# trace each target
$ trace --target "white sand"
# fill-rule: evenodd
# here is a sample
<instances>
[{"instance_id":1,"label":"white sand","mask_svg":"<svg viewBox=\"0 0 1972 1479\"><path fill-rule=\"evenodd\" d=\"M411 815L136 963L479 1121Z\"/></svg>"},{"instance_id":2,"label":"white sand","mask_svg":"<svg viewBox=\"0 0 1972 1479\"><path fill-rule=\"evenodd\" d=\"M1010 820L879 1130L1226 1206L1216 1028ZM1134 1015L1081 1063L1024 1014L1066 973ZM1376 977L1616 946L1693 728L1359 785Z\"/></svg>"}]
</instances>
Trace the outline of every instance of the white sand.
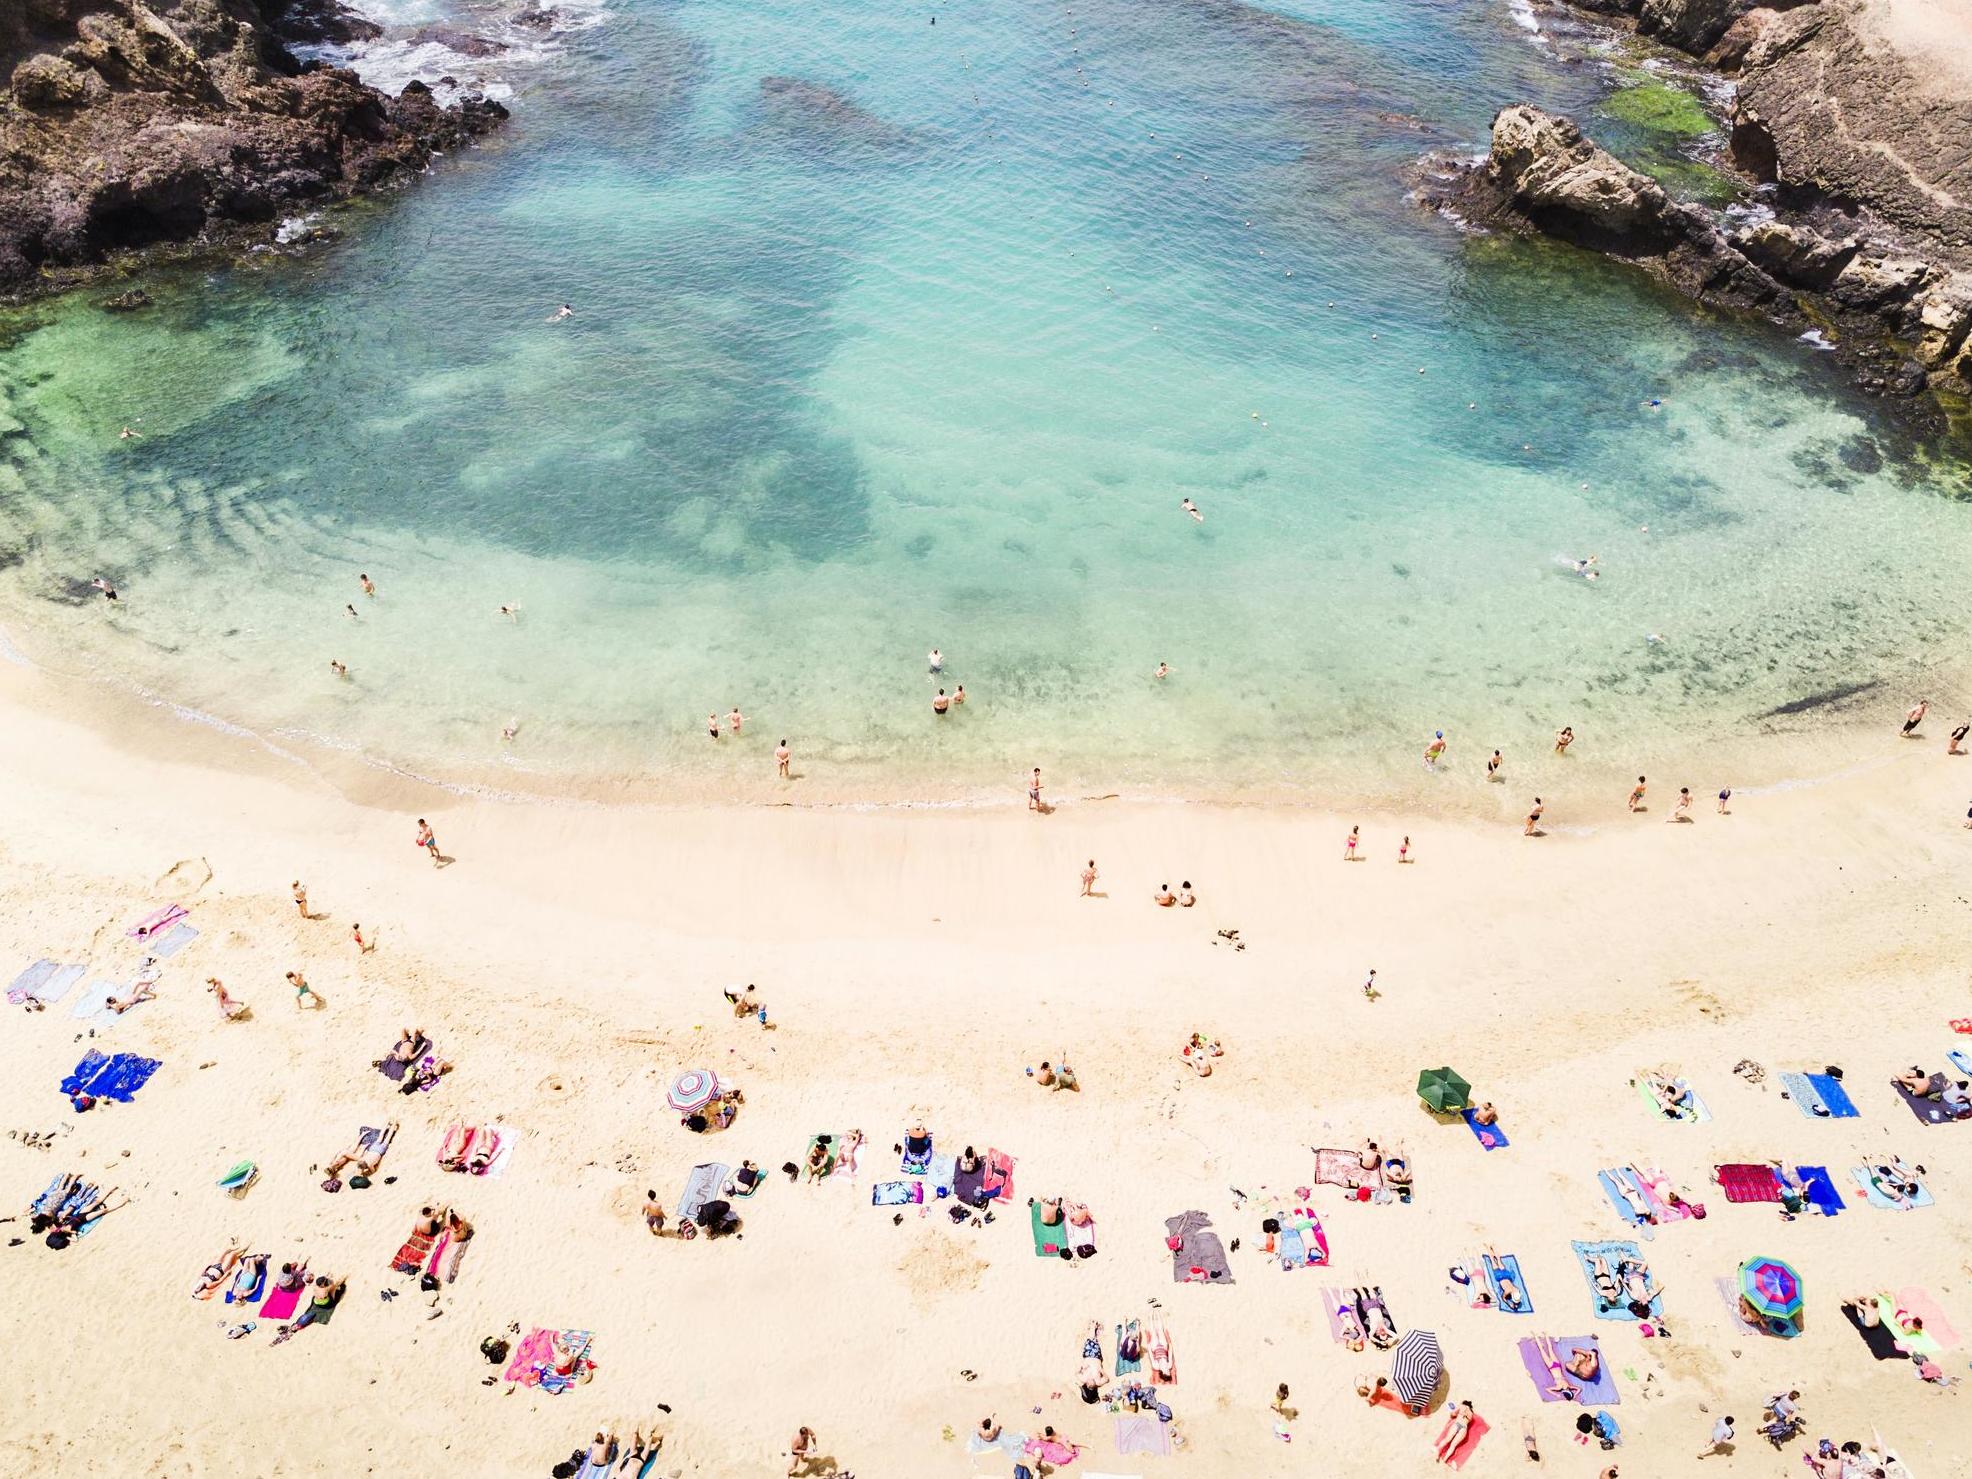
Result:
<instances>
[{"instance_id":1,"label":"white sand","mask_svg":"<svg viewBox=\"0 0 1972 1479\"><path fill-rule=\"evenodd\" d=\"M1927 1477L1965 1472L1972 1446L1965 1401L1871 1359L1836 1307L1856 1287L1922 1285L1972 1334L1972 1127L1922 1128L1884 1082L1895 1065L1941 1063L1950 1017L1969 1014L1972 759L1946 760L1938 719L1920 744L1896 741L1894 715L1849 774L1664 825L1677 777L1634 819L1615 795L1573 794L1567 760L1513 761L1510 789L1547 795L1553 836L1410 816L1069 802L1044 819L1022 811L660 810L463 801L363 771L329 781L188 725L81 726L35 674L0 667L0 979L46 953L121 979L137 953L121 931L163 898L184 897L203 935L105 1042L165 1060L136 1102L75 1116L54 1086L82 1052L67 1005L0 1024L0 1122L63 1137L46 1153L0 1138L0 1210L16 1212L64 1167L114 1180L133 1200L73 1249L0 1248L11 1380L0 1436L0 1473L540 1475L604 1422L629 1428L671 1403L661 1474L775 1475L798 1423L862 1477L1009 1473L1010 1461L968 1459L963 1436L989 1410L1015 1429L1051 1421L1090 1448L1076 1474L1424 1474L1437 1428L1355 1403L1350 1378L1386 1365L1329 1343L1317 1288L1380 1281L1400 1322L1438 1331L1460 1396L1493 1425L1468 1473L1524 1472L1517 1430L1532 1415L1553 1473L1592 1475L1609 1459L1571 1445L1573 1408L1540 1405L1513 1352L1519 1336L1596 1334L1621 1381L1624 1475L1799 1472L1752 1432L1766 1393L1798 1384L1818 1435L1886 1437ZM1669 1294L1670 1341L1596 1319L1567 1242L1621 1232L1592 1176L1624 1159L1661 1164L1712 1212L1646 1245ZM1150 1313L1157 1299L1175 1336L1182 1457L1117 1457L1108 1415L1078 1403L1073 1381L1084 1324ZM1318 1188L1335 1267L1284 1274L1257 1255L1258 1215L1232 1197L1310 1180L1310 1147L1369 1136L1410 1147L1420 1188L1413 1206L1353 1206ZM858 1182L769 1186L748 1204L743 1241L653 1241L635 1213L647 1186L674 1201L694 1160L798 1160L810 1132L867 1131ZM1776 1157L1834 1168L1892 1149L1928 1166L1937 1208L1786 1222L1704 1185L1714 1161ZM199 1269L231 1239L350 1278L350 1297L328 1329L223 1340L224 1308L187 1298ZM1017 1202L980 1230L870 1207L906 1121L922 1114L947 1150L992 1144L1017 1155ZM487 1385L478 1342L514 1322L594 1329L597 1377L559 1398ZM1735 1331L1709 1282L1759 1252L1793 1259L1809 1289L1807 1334L1787 1343ZM452 1198L480 1232L438 1319L386 1266L422 1202ZM1513 1147L1488 1156L1462 1126L1434 1124L1410 1092L1418 1068L1447 1060L1500 1106ZM1729 1071L1744 1056L1777 1070L1841 1062L1863 1117L1815 1124ZM1445 1266L1489 1241L1520 1256L1537 1315L1470 1312L1447 1292ZM1243 1244L1230 1290L1172 1284L1162 1219L1195 1207ZM696 1062L737 1078L749 1102L727 1134L693 1138L662 1103L667 1078ZM1092 1205L1103 1251L1087 1266L1033 1257L1024 1199L1054 1190ZM441 1176L432 1159L446 1122L497 1116L525 1135L503 1180ZM434 1093L403 1099L369 1067L407 1022L424 1026L459 1067ZM326 1196L314 1170L366 1123L404 1121L378 1186ZM1693 1129L1653 1121L1627 1081L1646 1062L1687 1071L1717 1116ZM1740 1455L1694 1468L1710 1407L1740 1418ZM1193 1026L1226 1040L1217 1074L1197 1081L1174 1058ZM777 1031L731 1020L718 987L758 981ZM1080 1096L1039 1091L1021 1069L1065 1052L1082 1075ZM252 1021L223 1025L199 983L215 973L254 1008ZM262 1182L237 1203L211 1184L238 1157L260 1161ZM1152 886L1188 877L1203 897L1194 912L1153 909ZM1282 1380L1302 1413L1285 1448L1264 1405ZM297 1013L280 975L298 963L329 1005ZM411 844L420 813L457 864L436 871ZM299 922L285 889L299 875L328 920ZM1109 898L1077 899L1077 870L1094 854ZM1338 860L1349 822L1364 822L1367 861ZM211 881L194 891L158 881L183 860ZM381 943L359 960L346 940L357 918ZM1357 986L1373 964L1386 996L1366 1003ZM1418 862L1392 861L1407 830Z\"/></svg>"}]
</instances>

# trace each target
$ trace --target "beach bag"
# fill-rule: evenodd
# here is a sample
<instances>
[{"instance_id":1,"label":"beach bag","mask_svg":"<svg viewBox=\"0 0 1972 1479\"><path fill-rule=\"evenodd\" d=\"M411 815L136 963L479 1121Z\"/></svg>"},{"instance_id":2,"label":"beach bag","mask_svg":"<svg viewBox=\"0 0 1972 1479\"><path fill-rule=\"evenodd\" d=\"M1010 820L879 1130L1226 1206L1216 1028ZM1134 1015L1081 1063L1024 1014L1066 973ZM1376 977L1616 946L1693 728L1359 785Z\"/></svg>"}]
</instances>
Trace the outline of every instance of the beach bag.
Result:
<instances>
[{"instance_id":1,"label":"beach bag","mask_svg":"<svg viewBox=\"0 0 1972 1479\"><path fill-rule=\"evenodd\" d=\"M509 1354L509 1343L505 1340L489 1336L481 1341L479 1348L481 1353L491 1365L499 1365L505 1362Z\"/></svg>"},{"instance_id":2,"label":"beach bag","mask_svg":"<svg viewBox=\"0 0 1972 1479\"><path fill-rule=\"evenodd\" d=\"M1024 1464L1016 1463L1013 1470L1013 1479L1033 1479L1032 1471Z\"/></svg>"}]
</instances>

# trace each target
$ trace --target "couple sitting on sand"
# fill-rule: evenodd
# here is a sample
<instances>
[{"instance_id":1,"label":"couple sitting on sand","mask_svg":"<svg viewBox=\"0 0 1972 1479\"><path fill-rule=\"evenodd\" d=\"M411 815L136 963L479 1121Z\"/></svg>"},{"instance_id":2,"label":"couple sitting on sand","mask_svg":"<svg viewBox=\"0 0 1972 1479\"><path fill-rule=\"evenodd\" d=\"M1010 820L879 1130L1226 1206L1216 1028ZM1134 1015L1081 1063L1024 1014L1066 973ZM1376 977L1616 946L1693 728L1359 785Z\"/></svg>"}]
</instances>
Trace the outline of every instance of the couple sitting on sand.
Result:
<instances>
[{"instance_id":1,"label":"couple sitting on sand","mask_svg":"<svg viewBox=\"0 0 1972 1479\"><path fill-rule=\"evenodd\" d=\"M1943 1072L1927 1073L1914 1065L1909 1070L1894 1077L1893 1082L1915 1098L1939 1102L1953 1118L1972 1117L1972 1084L1965 1080L1952 1081Z\"/></svg>"},{"instance_id":2,"label":"couple sitting on sand","mask_svg":"<svg viewBox=\"0 0 1972 1479\"><path fill-rule=\"evenodd\" d=\"M1199 1032L1194 1032L1181 1050L1181 1060L1201 1077L1211 1076L1212 1068L1211 1059L1223 1055L1223 1048L1217 1040L1209 1039Z\"/></svg>"},{"instance_id":3,"label":"couple sitting on sand","mask_svg":"<svg viewBox=\"0 0 1972 1479\"><path fill-rule=\"evenodd\" d=\"M1180 892L1174 893L1168 883L1161 884L1158 891L1154 895L1154 902L1161 907L1192 907L1198 902L1188 880L1182 883Z\"/></svg>"}]
</instances>

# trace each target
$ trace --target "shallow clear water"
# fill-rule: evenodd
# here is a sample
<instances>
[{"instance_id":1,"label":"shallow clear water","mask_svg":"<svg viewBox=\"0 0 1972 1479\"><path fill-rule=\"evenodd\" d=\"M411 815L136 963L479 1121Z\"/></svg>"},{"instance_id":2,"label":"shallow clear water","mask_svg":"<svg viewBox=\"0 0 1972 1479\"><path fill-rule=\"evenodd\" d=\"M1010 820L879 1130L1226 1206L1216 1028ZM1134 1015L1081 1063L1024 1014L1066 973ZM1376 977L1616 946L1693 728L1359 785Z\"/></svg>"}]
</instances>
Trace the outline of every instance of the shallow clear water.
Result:
<instances>
[{"instance_id":1,"label":"shallow clear water","mask_svg":"<svg viewBox=\"0 0 1972 1479\"><path fill-rule=\"evenodd\" d=\"M988 6L622 0L587 11L588 28L456 70L512 88L512 132L344 224L336 245L158 284L153 311L110 317L82 298L17 314L0 345L0 482L0 620L35 660L124 682L270 735L307 736L444 775L654 776L675 790L748 791L769 781L772 741L787 734L815 791L876 796L1004 787L1032 763L1082 787L1207 792L1389 785L1442 726L1467 772L1496 744L1524 753L1559 724L1622 738L1626 765L1743 731L1750 716L1820 689L1925 671L1966 635L1955 575L1972 565L1972 512L1884 453L1809 346L1692 314L1621 270L1557 248L1471 237L1405 203L1401 167L1432 145L1479 144L1496 106L1521 97L1581 114L1607 83L1542 51L1504 4L1296 0L1271 12L1214 0L1008 0ZM739 704L750 717L743 746L709 744L703 716ZM970 702L934 722L929 647ZM376 50L375 69L433 67L401 31ZM1603 578L1583 582L1558 557L1595 552ZM443 15L442 0L399 0L399 19ZM100 572L123 590L113 609L85 587Z\"/></svg>"}]
</instances>

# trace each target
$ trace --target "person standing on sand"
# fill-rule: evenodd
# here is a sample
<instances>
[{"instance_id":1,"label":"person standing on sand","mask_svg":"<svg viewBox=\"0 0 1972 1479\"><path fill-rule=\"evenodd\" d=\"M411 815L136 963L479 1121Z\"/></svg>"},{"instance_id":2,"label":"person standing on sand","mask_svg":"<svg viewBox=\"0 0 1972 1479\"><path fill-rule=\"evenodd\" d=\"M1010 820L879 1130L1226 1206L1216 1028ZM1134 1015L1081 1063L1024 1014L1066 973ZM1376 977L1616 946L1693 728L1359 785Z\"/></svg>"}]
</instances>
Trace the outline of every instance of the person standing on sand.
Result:
<instances>
[{"instance_id":1,"label":"person standing on sand","mask_svg":"<svg viewBox=\"0 0 1972 1479\"><path fill-rule=\"evenodd\" d=\"M290 970L286 974L286 980L294 988L297 1008L301 1007L305 999L312 998L318 1007L322 1000L314 993L306 980L298 971Z\"/></svg>"},{"instance_id":2,"label":"person standing on sand","mask_svg":"<svg viewBox=\"0 0 1972 1479\"><path fill-rule=\"evenodd\" d=\"M1499 773L1504 760L1500 750L1496 747L1486 766L1488 782L1502 779Z\"/></svg>"},{"instance_id":3,"label":"person standing on sand","mask_svg":"<svg viewBox=\"0 0 1972 1479\"><path fill-rule=\"evenodd\" d=\"M1376 977L1377 973L1374 968L1370 968L1361 989L1366 999L1375 1000L1379 994L1376 987Z\"/></svg>"},{"instance_id":4,"label":"person standing on sand","mask_svg":"<svg viewBox=\"0 0 1972 1479\"><path fill-rule=\"evenodd\" d=\"M1523 835L1530 836L1536 835L1537 826L1544 812L1544 804L1542 798L1537 796L1526 819Z\"/></svg>"},{"instance_id":5,"label":"person standing on sand","mask_svg":"<svg viewBox=\"0 0 1972 1479\"><path fill-rule=\"evenodd\" d=\"M240 1016L246 1009L245 1005L230 995L218 977L207 977L207 991L215 995L218 1008L226 1019L233 1020Z\"/></svg>"},{"instance_id":6,"label":"person standing on sand","mask_svg":"<svg viewBox=\"0 0 1972 1479\"><path fill-rule=\"evenodd\" d=\"M1901 731L1902 737L1912 737L1922 722L1928 711L1928 699L1921 699L1907 713Z\"/></svg>"},{"instance_id":7,"label":"person standing on sand","mask_svg":"<svg viewBox=\"0 0 1972 1479\"><path fill-rule=\"evenodd\" d=\"M1442 730L1435 732L1433 741L1429 743L1424 754L1424 761L1426 768L1435 770L1438 760L1446 750L1446 743Z\"/></svg>"},{"instance_id":8,"label":"person standing on sand","mask_svg":"<svg viewBox=\"0 0 1972 1479\"><path fill-rule=\"evenodd\" d=\"M310 915L306 888L302 881L296 879L291 886L291 893L300 915L304 919L308 919Z\"/></svg>"},{"instance_id":9,"label":"person standing on sand","mask_svg":"<svg viewBox=\"0 0 1972 1479\"><path fill-rule=\"evenodd\" d=\"M1646 790L1646 777L1640 774L1628 800L1628 810L1633 813L1640 809Z\"/></svg>"},{"instance_id":10,"label":"person standing on sand","mask_svg":"<svg viewBox=\"0 0 1972 1479\"><path fill-rule=\"evenodd\" d=\"M1406 834L1401 840L1397 858L1399 864L1409 863L1410 840Z\"/></svg>"},{"instance_id":11,"label":"person standing on sand","mask_svg":"<svg viewBox=\"0 0 1972 1479\"><path fill-rule=\"evenodd\" d=\"M1732 792L1730 787L1724 787L1718 794L1716 808L1719 815L1729 815L1728 807Z\"/></svg>"},{"instance_id":12,"label":"person standing on sand","mask_svg":"<svg viewBox=\"0 0 1972 1479\"><path fill-rule=\"evenodd\" d=\"M1344 861L1352 861L1356 859L1360 838L1360 825L1353 825L1345 841Z\"/></svg>"},{"instance_id":13,"label":"person standing on sand","mask_svg":"<svg viewBox=\"0 0 1972 1479\"><path fill-rule=\"evenodd\" d=\"M1028 788L1028 801L1029 809L1037 812L1042 810L1041 793L1042 787L1040 767L1035 767L1032 772Z\"/></svg>"},{"instance_id":14,"label":"person standing on sand","mask_svg":"<svg viewBox=\"0 0 1972 1479\"><path fill-rule=\"evenodd\" d=\"M424 818L418 818L416 843L430 854L435 866L439 865L442 861L433 830Z\"/></svg>"},{"instance_id":15,"label":"person standing on sand","mask_svg":"<svg viewBox=\"0 0 1972 1479\"><path fill-rule=\"evenodd\" d=\"M359 573L359 583L366 597L374 599L377 595L375 584L366 573Z\"/></svg>"},{"instance_id":16,"label":"person standing on sand","mask_svg":"<svg viewBox=\"0 0 1972 1479\"><path fill-rule=\"evenodd\" d=\"M360 956L369 952L372 946L364 940L361 930L360 921L352 924L352 940Z\"/></svg>"},{"instance_id":17,"label":"person standing on sand","mask_svg":"<svg viewBox=\"0 0 1972 1479\"><path fill-rule=\"evenodd\" d=\"M1695 1456L1701 1459L1713 1455L1730 1453L1734 1437L1735 1419L1729 1415L1720 1419L1713 1427L1708 1445Z\"/></svg>"},{"instance_id":18,"label":"person standing on sand","mask_svg":"<svg viewBox=\"0 0 1972 1479\"><path fill-rule=\"evenodd\" d=\"M786 1472L791 1477L805 1470L816 1453L817 1439L812 1429L804 1425L798 1429L789 1449L790 1463Z\"/></svg>"},{"instance_id":19,"label":"person standing on sand","mask_svg":"<svg viewBox=\"0 0 1972 1479\"><path fill-rule=\"evenodd\" d=\"M1953 755L1961 755L1967 753L1961 747L1969 732L1972 732L1972 723L1962 722L1951 732L1948 741L1947 753Z\"/></svg>"},{"instance_id":20,"label":"person standing on sand","mask_svg":"<svg viewBox=\"0 0 1972 1479\"><path fill-rule=\"evenodd\" d=\"M791 753L786 739L782 738L776 748L775 755L778 776L782 778L788 778L790 773L790 763Z\"/></svg>"},{"instance_id":21,"label":"person standing on sand","mask_svg":"<svg viewBox=\"0 0 1972 1479\"><path fill-rule=\"evenodd\" d=\"M744 717L738 707L734 706L728 715L727 722L731 732L735 738L740 736L742 729Z\"/></svg>"},{"instance_id":22,"label":"person standing on sand","mask_svg":"<svg viewBox=\"0 0 1972 1479\"><path fill-rule=\"evenodd\" d=\"M1667 821L1688 823L1693 821L1691 814L1692 799L1689 787L1681 787L1679 798L1675 806L1673 814Z\"/></svg>"},{"instance_id":23,"label":"person standing on sand","mask_svg":"<svg viewBox=\"0 0 1972 1479\"><path fill-rule=\"evenodd\" d=\"M1554 751L1557 755L1565 752L1574 739L1573 731L1571 726L1565 726L1557 732Z\"/></svg>"},{"instance_id":24,"label":"person standing on sand","mask_svg":"<svg viewBox=\"0 0 1972 1479\"><path fill-rule=\"evenodd\" d=\"M1081 897L1093 897L1094 884L1097 880L1098 872L1095 860L1091 858L1081 874Z\"/></svg>"}]
</instances>

